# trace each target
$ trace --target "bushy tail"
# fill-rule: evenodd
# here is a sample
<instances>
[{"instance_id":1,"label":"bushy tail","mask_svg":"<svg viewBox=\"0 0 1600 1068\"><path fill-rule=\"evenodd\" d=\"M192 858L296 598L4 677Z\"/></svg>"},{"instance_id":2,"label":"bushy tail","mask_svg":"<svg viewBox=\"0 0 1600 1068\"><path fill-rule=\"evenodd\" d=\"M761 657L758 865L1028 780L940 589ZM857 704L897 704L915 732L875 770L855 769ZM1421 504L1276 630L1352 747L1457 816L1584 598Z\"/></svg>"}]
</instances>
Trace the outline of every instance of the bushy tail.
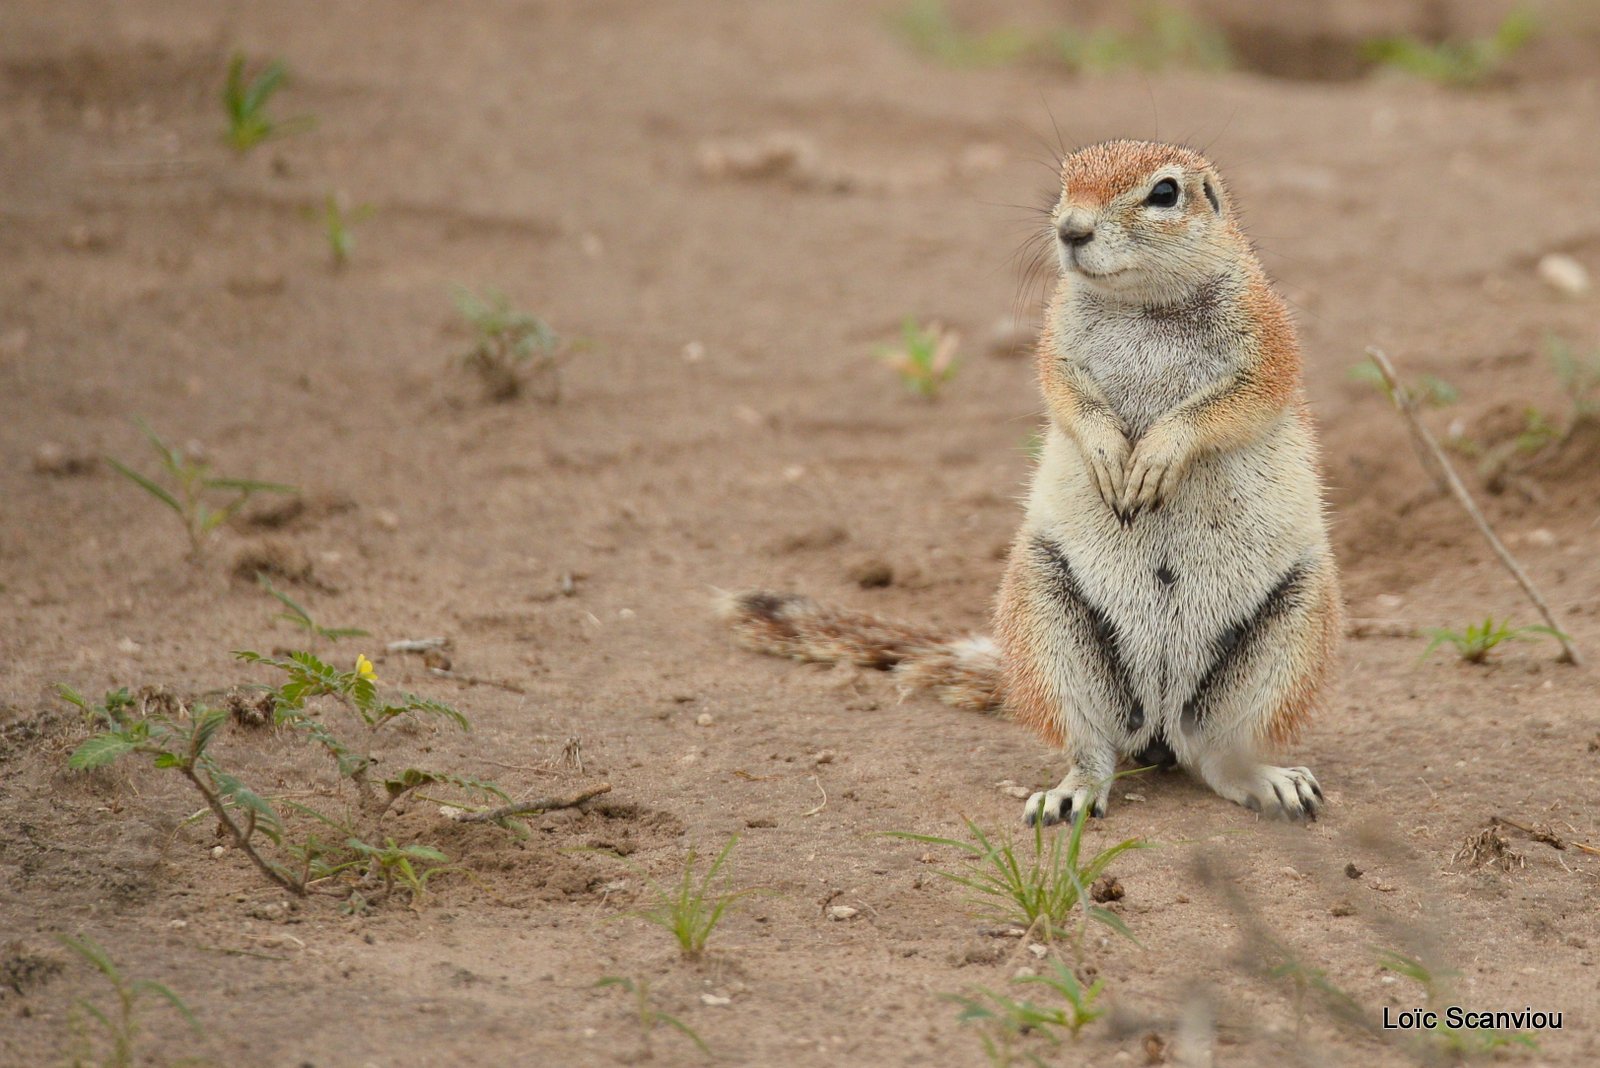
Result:
<instances>
[{"instance_id":1,"label":"bushy tail","mask_svg":"<svg viewBox=\"0 0 1600 1068\"><path fill-rule=\"evenodd\" d=\"M805 661L829 663L842 661L893 672L907 687L932 689L946 704L979 711L996 711L1001 705L999 652L988 637L951 638L926 629L821 605L801 595L751 591L721 595L717 613L728 621L739 643L750 649Z\"/></svg>"}]
</instances>

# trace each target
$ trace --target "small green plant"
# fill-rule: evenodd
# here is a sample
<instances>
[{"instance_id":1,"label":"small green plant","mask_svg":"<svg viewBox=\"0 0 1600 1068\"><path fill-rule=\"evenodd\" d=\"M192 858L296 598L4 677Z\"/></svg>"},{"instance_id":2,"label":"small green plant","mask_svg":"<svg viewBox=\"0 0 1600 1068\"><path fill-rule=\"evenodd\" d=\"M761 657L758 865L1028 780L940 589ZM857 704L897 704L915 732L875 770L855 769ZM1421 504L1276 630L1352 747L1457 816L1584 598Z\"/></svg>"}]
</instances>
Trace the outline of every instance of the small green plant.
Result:
<instances>
[{"instance_id":1,"label":"small green plant","mask_svg":"<svg viewBox=\"0 0 1600 1068\"><path fill-rule=\"evenodd\" d=\"M1560 639L1565 637L1560 631L1545 625L1512 627L1508 621L1497 621L1490 617L1481 624L1470 624L1462 630L1447 628L1436 628L1428 631L1431 640L1422 655L1424 659L1446 643L1453 647L1463 661L1478 664L1484 663L1495 648L1506 641L1524 640L1533 635L1543 635Z\"/></svg>"},{"instance_id":2,"label":"small green plant","mask_svg":"<svg viewBox=\"0 0 1600 1068\"><path fill-rule=\"evenodd\" d=\"M623 977L607 976L596 982L596 988L618 987L634 996L634 1010L640 1030L641 1039L647 1060L651 1055L652 1034L657 1027L664 1024L677 1030L688 1038L706 1055L710 1056L710 1049L695 1031L676 1017L656 1007L651 997L648 981L642 978L636 980Z\"/></svg>"},{"instance_id":3,"label":"small green plant","mask_svg":"<svg viewBox=\"0 0 1600 1068\"><path fill-rule=\"evenodd\" d=\"M1054 50L1070 69L1087 73L1103 73L1132 67L1151 71L1179 67L1217 71L1232 67L1232 55L1226 36L1219 30L1179 7L1166 3L1149 3L1136 10L1137 29L1129 33L1107 28L1085 31L1070 28L1056 31L1052 42Z\"/></svg>"},{"instance_id":4,"label":"small green plant","mask_svg":"<svg viewBox=\"0 0 1600 1068\"><path fill-rule=\"evenodd\" d=\"M161 468L173 485L172 489L110 457L106 460L113 468L174 512L183 523L190 545L191 556L198 557L215 530L234 515L256 493L294 494L298 491L293 487L273 482L213 476L206 461L167 444L142 421L135 421L159 457ZM216 503L218 496L230 498Z\"/></svg>"},{"instance_id":5,"label":"small green plant","mask_svg":"<svg viewBox=\"0 0 1600 1068\"><path fill-rule=\"evenodd\" d=\"M1015 1043L1031 1035L1040 1036L1052 1046L1060 1046L1059 1029L1076 1040L1084 1027L1103 1016L1106 1011L1096 1005L1105 983L1100 978L1085 988L1070 968L1056 960L1047 974L1016 977L1011 984L1041 986L1058 996L1056 1004L1040 1005L1028 1000L1018 1000L982 987L976 987L971 994L946 996L963 1007L958 1021L980 1027L980 1037L991 1065L1008 1065L1015 1060ZM1027 1059L1037 1064L1046 1063L1031 1054Z\"/></svg>"},{"instance_id":6,"label":"small green plant","mask_svg":"<svg viewBox=\"0 0 1600 1068\"><path fill-rule=\"evenodd\" d=\"M1479 470L1492 489L1504 486L1504 476L1532 470L1539 463L1559 454L1581 429L1600 419L1600 348L1581 353L1568 341L1553 334L1546 334L1544 347L1568 405L1565 413L1553 414L1531 405L1523 410L1523 425L1515 434L1488 447L1452 442L1459 449L1480 457Z\"/></svg>"},{"instance_id":7,"label":"small green plant","mask_svg":"<svg viewBox=\"0 0 1600 1068\"><path fill-rule=\"evenodd\" d=\"M1159 2L1144 3L1135 10L1136 27L1129 32L1106 27L1090 30L1068 27L1036 32L1008 26L984 32L967 31L955 23L942 0L918 0L892 19L892 27L917 51L951 67L993 66L1035 59L1061 62L1075 72L1097 73L1132 67L1151 70L1180 66L1209 70L1227 69L1233 60L1225 34L1174 4Z\"/></svg>"},{"instance_id":8,"label":"small green plant","mask_svg":"<svg viewBox=\"0 0 1600 1068\"><path fill-rule=\"evenodd\" d=\"M505 294L492 291L482 296L460 286L453 291L454 302L473 330L475 342L472 348L461 358L464 365L479 375L489 399L499 401L512 400L531 388L537 398L546 403L558 403L561 395L560 365L570 346L541 318L513 308Z\"/></svg>"},{"instance_id":9,"label":"small green plant","mask_svg":"<svg viewBox=\"0 0 1600 1068\"><path fill-rule=\"evenodd\" d=\"M381 880L385 894L390 893L397 884L409 892L413 906L419 905L425 895L426 883L431 876L447 870L448 856L435 847L424 844L399 845L393 838L386 838L383 846L375 846L355 838L349 838L345 845L358 856L368 859Z\"/></svg>"},{"instance_id":10,"label":"small green plant","mask_svg":"<svg viewBox=\"0 0 1600 1068\"><path fill-rule=\"evenodd\" d=\"M99 705L91 705L86 698L71 688L64 685L58 685L57 689L60 696L79 709L83 715L85 724L89 729L97 731L118 726L136 702L127 687L122 687L115 691L108 691Z\"/></svg>"},{"instance_id":11,"label":"small green plant","mask_svg":"<svg viewBox=\"0 0 1600 1068\"><path fill-rule=\"evenodd\" d=\"M1020 849L1007 831L1003 837L994 837L969 818L965 820L970 841L902 832L890 832L890 836L957 849L968 858L961 872L938 871L938 875L967 888L995 920L1021 925L1045 940L1075 931L1069 924L1076 911L1134 941L1133 937L1117 913L1091 903L1088 888L1120 854L1149 845L1141 839L1128 839L1104 849L1084 862L1082 839L1088 814L1086 808L1076 811L1071 826L1047 834L1042 821L1036 821L1031 832L1031 850Z\"/></svg>"},{"instance_id":12,"label":"small green plant","mask_svg":"<svg viewBox=\"0 0 1600 1068\"><path fill-rule=\"evenodd\" d=\"M943 0L917 0L891 19L891 26L916 50L951 67L970 67L1002 65L1024 58L1036 46L1029 34L1018 29L1002 29L981 33L966 31L954 22Z\"/></svg>"},{"instance_id":13,"label":"small green plant","mask_svg":"<svg viewBox=\"0 0 1600 1068\"><path fill-rule=\"evenodd\" d=\"M1530 10L1520 8L1509 13L1492 34L1485 37L1429 43L1409 35L1387 36L1367 42L1362 49L1365 58L1375 63L1441 84L1462 87L1480 84L1500 70L1504 64L1534 38L1538 21Z\"/></svg>"},{"instance_id":14,"label":"small green plant","mask_svg":"<svg viewBox=\"0 0 1600 1068\"><path fill-rule=\"evenodd\" d=\"M933 399L954 376L957 369L956 350L960 336L936 322L923 327L913 317L907 317L902 326L902 341L899 347L879 347L879 358L897 373L910 391L925 398Z\"/></svg>"},{"instance_id":15,"label":"small green plant","mask_svg":"<svg viewBox=\"0 0 1600 1068\"><path fill-rule=\"evenodd\" d=\"M152 997L166 1002L187 1022L197 1036L204 1034L197 1018L179 996L166 986L153 980L130 978L119 969L104 948L87 936L60 935L58 941L94 968L112 987L115 1002L108 1010L83 997L76 1002L72 1023L76 1041L66 1061L73 1068L127 1068L141 1062L137 1055L138 1038L142 1029L142 1005ZM197 1058L184 1058L169 1064L199 1064ZM85 1019L85 1015L98 1026L98 1038Z\"/></svg>"},{"instance_id":16,"label":"small green plant","mask_svg":"<svg viewBox=\"0 0 1600 1068\"><path fill-rule=\"evenodd\" d=\"M82 711L96 731L70 755L67 766L78 771L107 766L129 755L147 756L155 768L176 771L200 794L222 831L268 881L296 895L305 895L314 883L361 865L386 896L398 885L409 891L414 905L421 900L427 882L449 858L427 843L400 843L381 833L385 817L401 798L431 787L450 789L476 800L510 800L502 789L488 781L409 766L387 775L377 774L377 759L345 740L313 703L325 698L354 715L370 734L397 720L428 716L468 730L467 718L451 706L406 693L390 699L381 695L372 663L360 655L351 669L340 671L307 652L296 652L281 661L247 651L235 654L241 660L278 669L287 680L271 691L273 724L332 757L349 800L344 813L331 814L285 798L276 804L241 781L216 756L213 744L231 716L228 710L185 705L171 697L161 702L134 701L124 690L112 693L97 707L66 686L59 687L64 698ZM298 834L280 810L297 818Z\"/></svg>"},{"instance_id":17,"label":"small green plant","mask_svg":"<svg viewBox=\"0 0 1600 1068\"><path fill-rule=\"evenodd\" d=\"M1459 392L1450 382L1431 374L1418 376L1412 389L1415 401L1424 406L1437 408L1456 404L1460 398ZM1350 380L1371 385L1392 401L1392 392L1376 364L1369 361L1364 361L1351 367L1349 374Z\"/></svg>"},{"instance_id":18,"label":"small green plant","mask_svg":"<svg viewBox=\"0 0 1600 1068\"><path fill-rule=\"evenodd\" d=\"M1447 1023L1448 1017L1441 1013L1441 1018L1429 1028L1444 1053L1456 1059L1489 1054L1496 1050L1516 1045L1538 1050L1538 1043L1529 1034L1493 1028L1458 1028ZM1451 981L1461 975L1457 970L1446 968L1435 969L1421 960L1390 949L1375 947L1381 969L1412 980L1422 986L1425 1004L1431 1008L1451 1005L1455 1000L1451 994Z\"/></svg>"},{"instance_id":19,"label":"small green plant","mask_svg":"<svg viewBox=\"0 0 1600 1068\"><path fill-rule=\"evenodd\" d=\"M346 627L326 627L316 622L303 607L273 585L264 572L257 572L257 579L262 588L284 606L286 611L279 614L279 619L285 620L305 630L308 634L334 643L343 638L370 636L368 630Z\"/></svg>"},{"instance_id":20,"label":"small green plant","mask_svg":"<svg viewBox=\"0 0 1600 1068\"><path fill-rule=\"evenodd\" d=\"M1568 429L1563 431L1563 438L1570 436L1572 428L1582 423L1600 418L1600 348L1579 353L1569 341L1553 334L1546 334L1544 345L1557 377L1569 400L1571 411Z\"/></svg>"},{"instance_id":21,"label":"small green plant","mask_svg":"<svg viewBox=\"0 0 1600 1068\"><path fill-rule=\"evenodd\" d=\"M329 248L332 268L342 270L347 264L354 247L353 226L371 217L373 210L370 205L361 205L348 211L339 196L331 192L326 197L320 217L320 223Z\"/></svg>"},{"instance_id":22,"label":"small green plant","mask_svg":"<svg viewBox=\"0 0 1600 1068\"><path fill-rule=\"evenodd\" d=\"M713 931L738 900L754 892L754 888L727 890L724 869L738 840L737 835L732 836L701 874L696 874L696 853L692 848L686 855L682 874L672 884L664 886L644 875L654 901L651 905L632 914L669 932L677 943L683 957L693 959L701 956Z\"/></svg>"},{"instance_id":23,"label":"small green plant","mask_svg":"<svg viewBox=\"0 0 1600 1068\"><path fill-rule=\"evenodd\" d=\"M272 138L284 136L310 128L313 120L303 116L280 124L266 115L266 108L271 99L287 82L287 70L281 61L274 60L252 79L245 80L246 58L237 52L231 59L222 96L227 122L226 140L229 145L241 154Z\"/></svg>"}]
</instances>

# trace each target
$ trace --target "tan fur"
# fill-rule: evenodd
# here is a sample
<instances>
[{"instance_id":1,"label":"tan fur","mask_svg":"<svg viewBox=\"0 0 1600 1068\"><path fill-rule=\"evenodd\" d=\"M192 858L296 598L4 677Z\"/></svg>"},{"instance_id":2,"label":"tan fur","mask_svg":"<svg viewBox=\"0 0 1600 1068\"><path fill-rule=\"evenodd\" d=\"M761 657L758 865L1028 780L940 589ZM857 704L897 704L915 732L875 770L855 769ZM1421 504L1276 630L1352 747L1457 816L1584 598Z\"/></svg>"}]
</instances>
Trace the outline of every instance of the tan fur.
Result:
<instances>
[{"instance_id":1,"label":"tan fur","mask_svg":"<svg viewBox=\"0 0 1600 1068\"><path fill-rule=\"evenodd\" d=\"M748 645L805 659L844 659L885 668L986 709L997 704L1069 753L1073 767L1059 786L1028 799L1028 818L1062 819L1081 806L1103 811L1118 760L1174 760L1231 800L1295 817L1314 815L1323 797L1310 770L1262 764L1261 750L1290 742L1322 703L1342 626L1337 574L1327 539L1313 431L1301 384L1301 362L1292 322L1240 229L1222 179L1204 156L1176 146L1118 140L1085 148L1063 161L1063 192L1052 216L1062 273L1040 337L1036 369L1051 423L998 598L994 629L999 649L773 595L740 595L726 611Z\"/></svg>"}]
</instances>

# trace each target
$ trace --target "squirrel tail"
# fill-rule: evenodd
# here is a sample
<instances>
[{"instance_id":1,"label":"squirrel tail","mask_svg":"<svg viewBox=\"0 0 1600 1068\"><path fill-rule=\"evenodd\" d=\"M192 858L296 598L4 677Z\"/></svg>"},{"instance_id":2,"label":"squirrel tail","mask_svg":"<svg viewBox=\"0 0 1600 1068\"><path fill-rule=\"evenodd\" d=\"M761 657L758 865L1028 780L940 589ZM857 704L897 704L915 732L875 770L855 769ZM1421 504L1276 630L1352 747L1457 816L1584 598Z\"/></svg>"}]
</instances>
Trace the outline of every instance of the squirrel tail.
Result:
<instances>
[{"instance_id":1,"label":"squirrel tail","mask_svg":"<svg viewBox=\"0 0 1600 1068\"><path fill-rule=\"evenodd\" d=\"M947 705L990 713L1001 708L1001 672L998 648L990 638L981 636L953 638L922 628L818 604L805 596L758 591L720 594L716 611L730 625L739 644L753 650L811 662L848 662L865 667L893 671L908 689L932 689Z\"/></svg>"}]
</instances>

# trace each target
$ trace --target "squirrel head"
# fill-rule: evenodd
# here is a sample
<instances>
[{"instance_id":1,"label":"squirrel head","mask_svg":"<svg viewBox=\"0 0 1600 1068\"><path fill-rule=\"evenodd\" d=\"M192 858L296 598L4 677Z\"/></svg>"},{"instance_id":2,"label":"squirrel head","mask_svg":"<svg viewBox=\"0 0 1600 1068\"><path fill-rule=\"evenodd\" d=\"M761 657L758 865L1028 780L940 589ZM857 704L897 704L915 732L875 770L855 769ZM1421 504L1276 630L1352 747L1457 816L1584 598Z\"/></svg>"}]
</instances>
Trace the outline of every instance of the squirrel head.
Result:
<instances>
[{"instance_id":1,"label":"squirrel head","mask_svg":"<svg viewBox=\"0 0 1600 1068\"><path fill-rule=\"evenodd\" d=\"M1062 276L1081 283L1098 295L1123 302L1153 306L1182 302L1216 276L1234 273L1252 254L1236 225L1226 190L1213 165L1198 153L1175 145L1116 139L1083 148L1066 157L1062 167L1063 192L1051 216Z\"/></svg>"}]
</instances>

